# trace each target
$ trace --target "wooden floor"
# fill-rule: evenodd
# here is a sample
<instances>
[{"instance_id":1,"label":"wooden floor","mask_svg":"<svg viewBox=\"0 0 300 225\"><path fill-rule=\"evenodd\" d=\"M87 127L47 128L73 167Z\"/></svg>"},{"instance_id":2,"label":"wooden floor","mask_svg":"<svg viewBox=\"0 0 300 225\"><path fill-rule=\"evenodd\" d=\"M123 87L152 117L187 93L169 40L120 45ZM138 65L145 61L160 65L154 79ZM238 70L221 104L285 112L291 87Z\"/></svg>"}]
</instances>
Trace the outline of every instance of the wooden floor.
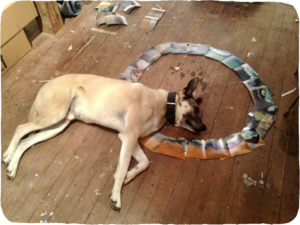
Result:
<instances>
[{"instance_id":1,"label":"wooden floor","mask_svg":"<svg viewBox=\"0 0 300 225\"><path fill-rule=\"evenodd\" d=\"M5 180L5 165L1 163L1 204L4 215L11 222L48 222L97 224L102 223L215 223L287 223L297 216L299 201L299 173L298 102L286 119L282 115L299 91L282 98L281 94L299 86L294 72L298 65L299 27L296 10L291 6L279 3L191 2L158 2L166 12L153 31L139 30L139 23L152 7L157 7L156 2L141 2L142 7L125 15L119 8L118 13L126 17L129 26L100 26L101 29L117 33L115 35L91 31L95 24L97 2L86 2L77 18L66 18L64 27L54 36L34 31L35 23L27 29L33 48L30 52L1 77L2 85L2 152L6 149L17 125L25 122L32 103L43 82L67 73L90 73L118 79L133 59L157 44L172 41L206 44L231 52L254 68L274 94L275 104L279 106L279 111L275 117L275 123L265 139L266 145L249 154L225 160L200 160L188 158L184 160L154 153L143 148L151 163L148 169L122 189L122 208L120 213L110 210L109 199L121 144L116 132L99 127L77 122L72 123L63 133L48 141L38 144L25 153L20 163L17 175L14 181ZM174 55L170 54L163 57L142 74L140 82L150 87L176 91L181 90L194 75L202 81L198 92L203 98L201 115L208 129L198 137L175 127L164 127L163 132L169 135L198 138L219 138L241 131L248 119L247 114L253 106L249 93L238 76L219 62L202 56ZM258 183L261 179L265 184L248 186L244 182L245 173ZM181 69L176 72L173 68L177 66ZM72 51L67 50L72 44Z\"/></svg>"}]
</instances>

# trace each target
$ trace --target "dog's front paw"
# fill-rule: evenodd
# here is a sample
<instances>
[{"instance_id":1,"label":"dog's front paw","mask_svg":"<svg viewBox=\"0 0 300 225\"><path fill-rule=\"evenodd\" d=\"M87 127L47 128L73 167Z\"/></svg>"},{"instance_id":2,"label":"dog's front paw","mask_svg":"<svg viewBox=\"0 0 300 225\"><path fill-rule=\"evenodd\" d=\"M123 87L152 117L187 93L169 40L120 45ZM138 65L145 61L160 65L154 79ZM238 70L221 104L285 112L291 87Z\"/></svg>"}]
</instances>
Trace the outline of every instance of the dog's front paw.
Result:
<instances>
[{"instance_id":1,"label":"dog's front paw","mask_svg":"<svg viewBox=\"0 0 300 225\"><path fill-rule=\"evenodd\" d=\"M110 199L110 205L113 210L120 212L121 208L119 207L117 207L117 201L112 201L114 200Z\"/></svg>"},{"instance_id":2,"label":"dog's front paw","mask_svg":"<svg viewBox=\"0 0 300 225\"><path fill-rule=\"evenodd\" d=\"M11 162L7 167L6 170L6 178L10 180L14 180L14 179L16 175L17 168L14 164L14 163Z\"/></svg>"},{"instance_id":3,"label":"dog's front paw","mask_svg":"<svg viewBox=\"0 0 300 225\"><path fill-rule=\"evenodd\" d=\"M13 171L8 171L10 170L6 169L6 178L9 180L14 180L15 176L15 172L14 174Z\"/></svg>"},{"instance_id":4,"label":"dog's front paw","mask_svg":"<svg viewBox=\"0 0 300 225\"><path fill-rule=\"evenodd\" d=\"M11 158L8 150L7 150L3 153L2 158L2 160L7 166L10 162L12 157Z\"/></svg>"}]
</instances>

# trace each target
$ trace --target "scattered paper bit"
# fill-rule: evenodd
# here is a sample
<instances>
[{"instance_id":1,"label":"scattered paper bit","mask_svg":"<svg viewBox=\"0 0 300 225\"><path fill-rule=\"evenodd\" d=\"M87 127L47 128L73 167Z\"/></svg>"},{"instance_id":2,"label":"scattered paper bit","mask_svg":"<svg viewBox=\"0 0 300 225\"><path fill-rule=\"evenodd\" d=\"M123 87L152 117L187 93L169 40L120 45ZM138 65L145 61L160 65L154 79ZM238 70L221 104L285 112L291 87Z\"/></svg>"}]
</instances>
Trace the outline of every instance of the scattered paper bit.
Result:
<instances>
[{"instance_id":1,"label":"scattered paper bit","mask_svg":"<svg viewBox=\"0 0 300 225\"><path fill-rule=\"evenodd\" d=\"M289 94L290 94L296 90L298 88L294 88L294 89L282 94L281 97L283 97Z\"/></svg>"},{"instance_id":2,"label":"scattered paper bit","mask_svg":"<svg viewBox=\"0 0 300 225\"><path fill-rule=\"evenodd\" d=\"M261 172L261 177L263 180L263 172Z\"/></svg>"},{"instance_id":3,"label":"scattered paper bit","mask_svg":"<svg viewBox=\"0 0 300 225\"><path fill-rule=\"evenodd\" d=\"M73 45L69 46L68 51L71 51L72 50L72 46Z\"/></svg>"},{"instance_id":4,"label":"scattered paper bit","mask_svg":"<svg viewBox=\"0 0 300 225\"><path fill-rule=\"evenodd\" d=\"M99 176L100 180L101 179L106 175L105 173L101 173Z\"/></svg>"},{"instance_id":5,"label":"scattered paper bit","mask_svg":"<svg viewBox=\"0 0 300 225\"><path fill-rule=\"evenodd\" d=\"M45 216L47 213L47 211L46 211L39 216Z\"/></svg>"},{"instance_id":6,"label":"scattered paper bit","mask_svg":"<svg viewBox=\"0 0 300 225\"><path fill-rule=\"evenodd\" d=\"M39 174L35 174L36 178L38 175Z\"/></svg>"},{"instance_id":7,"label":"scattered paper bit","mask_svg":"<svg viewBox=\"0 0 300 225\"><path fill-rule=\"evenodd\" d=\"M95 194L99 196L102 194L100 193L99 192L97 188L95 191L94 189Z\"/></svg>"},{"instance_id":8,"label":"scattered paper bit","mask_svg":"<svg viewBox=\"0 0 300 225\"><path fill-rule=\"evenodd\" d=\"M261 180L258 182L262 185L265 183L263 182L265 181Z\"/></svg>"},{"instance_id":9,"label":"scattered paper bit","mask_svg":"<svg viewBox=\"0 0 300 225\"><path fill-rule=\"evenodd\" d=\"M71 30L69 30L73 33L75 33L75 31Z\"/></svg>"},{"instance_id":10,"label":"scattered paper bit","mask_svg":"<svg viewBox=\"0 0 300 225\"><path fill-rule=\"evenodd\" d=\"M254 36L251 41L254 42L256 42L256 38Z\"/></svg>"},{"instance_id":11,"label":"scattered paper bit","mask_svg":"<svg viewBox=\"0 0 300 225\"><path fill-rule=\"evenodd\" d=\"M42 83L51 81L49 80L42 80L40 81L36 81Z\"/></svg>"},{"instance_id":12,"label":"scattered paper bit","mask_svg":"<svg viewBox=\"0 0 300 225\"><path fill-rule=\"evenodd\" d=\"M174 70L177 71L179 70L179 67L175 67Z\"/></svg>"}]
</instances>

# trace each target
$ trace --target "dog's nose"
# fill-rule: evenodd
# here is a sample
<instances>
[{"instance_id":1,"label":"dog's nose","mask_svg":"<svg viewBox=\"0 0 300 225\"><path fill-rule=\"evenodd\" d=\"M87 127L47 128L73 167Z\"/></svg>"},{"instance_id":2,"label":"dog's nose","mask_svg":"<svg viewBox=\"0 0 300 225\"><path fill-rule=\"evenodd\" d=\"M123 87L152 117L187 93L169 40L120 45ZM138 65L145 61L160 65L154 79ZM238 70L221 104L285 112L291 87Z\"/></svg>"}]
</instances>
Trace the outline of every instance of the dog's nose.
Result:
<instances>
[{"instance_id":1,"label":"dog's nose","mask_svg":"<svg viewBox=\"0 0 300 225\"><path fill-rule=\"evenodd\" d=\"M205 131L207 128L205 124L204 123L201 127L201 131Z\"/></svg>"}]
</instances>

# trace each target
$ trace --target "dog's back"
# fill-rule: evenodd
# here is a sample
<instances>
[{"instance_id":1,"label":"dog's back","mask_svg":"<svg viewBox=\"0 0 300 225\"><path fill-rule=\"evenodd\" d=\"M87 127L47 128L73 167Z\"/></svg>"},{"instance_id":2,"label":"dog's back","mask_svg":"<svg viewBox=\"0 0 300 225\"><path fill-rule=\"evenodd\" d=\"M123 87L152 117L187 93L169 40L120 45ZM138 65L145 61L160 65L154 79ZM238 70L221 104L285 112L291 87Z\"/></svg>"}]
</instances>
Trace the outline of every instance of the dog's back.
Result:
<instances>
[{"instance_id":1,"label":"dog's back","mask_svg":"<svg viewBox=\"0 0 300 225\"><path fill-rule=\"evenodd\" d=\"M52 80L43 86L40 90L33 105L27 120L32 121L38 115L45 115L46 118L53 113L59 121L65 117L69 120L77 119L87 123L94 123L123 132L125 127L125 116L128 110L135 110L140 112L145 117L150 117L157 106L154 99L158 99L158 91L147 87L140 83L131 83L126 81L108 78L95 75L83 74L72 74L59 77Z\"/></svg>"}]
</instances>

